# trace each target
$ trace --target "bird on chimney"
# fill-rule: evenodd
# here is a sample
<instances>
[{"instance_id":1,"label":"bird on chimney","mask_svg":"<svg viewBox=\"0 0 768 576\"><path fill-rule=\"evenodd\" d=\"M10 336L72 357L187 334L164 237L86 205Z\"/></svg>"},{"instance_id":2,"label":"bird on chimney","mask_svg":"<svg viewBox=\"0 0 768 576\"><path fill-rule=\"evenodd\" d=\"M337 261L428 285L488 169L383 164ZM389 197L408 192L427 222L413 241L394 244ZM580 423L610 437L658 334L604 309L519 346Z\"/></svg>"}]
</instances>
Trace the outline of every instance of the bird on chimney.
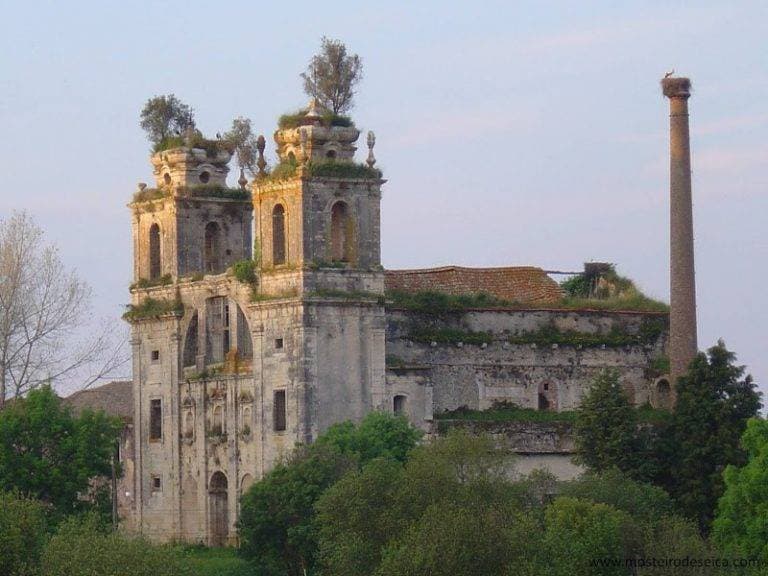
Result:
<instances>
[{"instance_id":1,"label":"bird on chimney","mask_svg":"<svg viewBox=\"0 0 768 576\"><path fill-rule=\"evenodd\" d=\"M672 70L666 73L664 77L664 78L668 78L672 76L674 74L675 70L673 68Z\"/></svg>"}]
</instances>

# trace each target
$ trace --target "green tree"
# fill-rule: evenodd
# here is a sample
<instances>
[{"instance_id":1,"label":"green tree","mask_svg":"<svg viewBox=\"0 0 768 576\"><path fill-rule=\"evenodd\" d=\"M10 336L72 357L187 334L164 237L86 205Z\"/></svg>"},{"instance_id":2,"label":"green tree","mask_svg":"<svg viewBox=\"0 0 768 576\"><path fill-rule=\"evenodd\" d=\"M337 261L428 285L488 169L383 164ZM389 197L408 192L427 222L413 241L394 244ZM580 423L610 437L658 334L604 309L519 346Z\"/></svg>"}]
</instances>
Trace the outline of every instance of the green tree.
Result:
<instances>
[{"instance_id":1,"label":"green tree","mask_svg":"<svg viewBox=\"0 0 768 576\"><path fill-rule=\"evenodd\" d=\"M141 112L140 121L140 126L147 134L148 138L153 144L157 145L167 138L174 136L181 136L189 129L195 129L194 112L192 108L181 101L173 94L151 97L145 104Z\"/></svg>"},{"instance_id":2,"label":"green tree","mask_svg":"<svg viewBox=\"0 0 768 576\"><path fill-rule=\"evenodd\" d=\"M381 564L374 574L378 576L420 576L426 574L433 576L483 576L505 573L519 575L543 573L534 569L539 561L536 548L541 542L541 529L535 520L507 502L505 506L494 505L481 499L477 501L441 503L430 506L408 532L385 549Z\"/></svg>"},{"instance_id":3,"label":"green tree","mask_svg":"<svg viewBox=\"0 0 768 576\"><path fill-rule=\"evenodd\" d=\"M716 517L713 523L712 537L716 544L724 551L734 555L743 555L768 561L768 480L768 421L758 418L750 420L742 438L742 445L748 453L749 460L744 467L728 466L724 472L725 490L719 501Z\"/></svg>"},{"instance_id":4,"label":"green tree","mask_svg":"<svg viewBox=\"0 0 768 576\"><path fill-rule=\"evenodd\" d=\"M26 398L17 399L0 412L0 490L17 490L54 506L59 514L68 514L89 507L77 495L87 493L91 478L111 475L111 463L122 424L100 412L85 411L80 417L73 417L48 385L30 392Z\"/></svg>"},{"instance_id":5,"label":"green tree","mask_svg":"<svg viewBox=\"0 0 768 576\"><path fill-rule=\"evenodd\" d=\"M247 170L252 176L255 172L255 168L257 156L257 146L256 137L253 133L251 120L247 118L240 117L233 119L232 128L224 136L224 140L231 146L235 153L238 166L241 170Z\"/></svg>"},{"instance_id":6,"label":"green tree","mask_svg":"<svg viewBox=\"0 0 768 576\"><path fill-rule=\"evenodd\" d=\"M17 493L5 492L0 491L0 574L7 576L31 576L37 574L39 558L47 537L47 529L45 509L43 504L36 500L25 497Z\"/></svg>"},{"instance_id":7,"label":"green tree","mask_svg":"<svg viewBox=\"0 0 768 576\"><path fill-rule=\"evenodd\" d=\"M587 473L574 480L561 483L558 490L561 496L576 498L610 505L617 509L625 512L637 520L644 522L650 522L665 516L671 516L678 513L674 502L668 494L661 488L648 483L638 482L614 469L601 473Z\"/></svg>"},{"instance_id":8,"label":"green tree","mask_svg":"<svg viewBox=\"0 0 768 576\"><path fill-rule=\"evenodd\" d=\"M739 444L749 418L757 416L760 406L760 396L750 375L744 378L744 367L735 365L735 355L721 341L705 353L698 354L685 375L678 379L676 386L677 401L671 424L670 442L668 446L668 474L660 480L686 515L697 521L702 531L708 531L718 500L724 489L723 473L727 465L742 466L746 461L746 454Z\"/></svg>"},{"instance_id":9,"label":"green tree","mask_svg":"<svg viewBox=\"0 0 768 576\"><path fill-rule=\"evenodd\" d=\"M363 77L363 64L359 56L355 54L348 54L344 42L323 37L321 43L321 51L311 59L306 72L301 74L304 84L304 89L307 94L317 99L320 104L335 115L348 111L353 106L354 88Z\"/></svg>"},{"instance_id":10,"label":"green tree","mask_svg":"<svg viewBox=\"0 0 768 576\"><path fill-rule=\"evenodd\" d=\"M451 523L476 515L488 528L484 535L495 539L497 530L507 530L509 526L500 524L496 514L505 513L510 519L528 503L529 485L509 482L507 477L509 454L486 436L473 436L459 429L414 449L404 465L393 459L375 459L360 471L350 472L325 492L316 505L321 561L326 573L359 576L372 574L381 562L384 549L389 550L385 573L410 573L414 570L430 570L434 573L475 573L457 563L474 557L471 552L476 537L470 538L451 561L440 565L437 561L448 542L437 542L440 537L463 530L475 532L476 524L451 528ZM435 553L431 556L425 552L416 564L409 563L417 541L430 545ZM497 554L487 559L498 567L505 563ZM437 529L432 526L442 510L448 511ZM478 553L491 554L492 550L480 546ZM481 561L474 570L488 565Z\"/></svg>"},{"instance_id":11,"label":"green tree","mask_svg":"<svg viewBox=\"0 0 768 576\"><path fill-rule=\"evenodd\" d=\"M410 452L416 445L422 435L420 431L409 424L408 420L402 416L395 416L382 412L377 411L369 414L357 425L349 421L333 425L315 441L318 446L327 446L337 449L342 453L351 455L358 459L361 465L376 458L385 457L404 462Z\"/></svg>"},{"instance_id":12,"label":"green tree","mask_svg":"<svg viewBox=\"0 0 768 576\"><path fill-rule=\"evenodd\" d=\"M541 545L546 549L551 576L565 576L626 575L628 570L623 566L597 566L593 564L595 560L602 559L621 560L634 557L641 545L641 531L629 515L608 505L565 497L560 497L547 507L545 514L546 533Z\"/></svg>"},{"instance_id":13,"label":"green tree","mask_svg":"<svg viewBox=\"0 0 768 576\"><path fill-rule=\"evenodd\" d=\"M574 431L578 461L592 470L601 471L617 468L625 472L636 469L635 449L637 445L637 414L620 385L618 373L614 370L604 370L595 379L589 391L583 399L577 413Z\"/></svg>"},{"instance_id":14,"label":"green tree","mask_svg":"<svg viewBox=\"0 0 768 576\"><path fill-rule=\"evenodd\" d=\"M63 522L43 552L41 564L40 576L124 576L129 574L133 576L193 576L185 566L181 556L172 548L153 545L143 539L126 537L109 529L93 514L82 517L74 517Z\"/></svg>"},{"instance_id":15,"label":"green tree","mask_svg":"<svg viewBox=\"0 0 768 576\"><path fill-rule=\"evenodd\" d=\"M332 426L310 446L298 448L287 462L277 466L245 494L242 500L240 523L241 550L246 557L253 560L263 575L277 574L300 575L316 573L318 548L317 526L315 520L315 504L324 492L345 474L376 458L404 459L408 451L414 447L420 435L402 418L375 412L370 414L358 425L347 423Z\"/></svg>"}]
</instances>

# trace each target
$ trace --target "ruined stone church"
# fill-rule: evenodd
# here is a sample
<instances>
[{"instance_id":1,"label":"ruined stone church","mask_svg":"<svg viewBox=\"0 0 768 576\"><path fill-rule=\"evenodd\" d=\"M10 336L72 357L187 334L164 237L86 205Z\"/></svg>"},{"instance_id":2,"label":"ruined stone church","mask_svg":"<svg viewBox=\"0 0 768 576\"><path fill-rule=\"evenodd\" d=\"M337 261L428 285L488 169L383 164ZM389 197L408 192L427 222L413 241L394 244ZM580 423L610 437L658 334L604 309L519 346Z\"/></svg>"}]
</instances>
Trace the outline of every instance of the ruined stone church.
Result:
<instances>
[{"instance_id":1,"label":"ruined stone church","mask_svg":"<svg viewBox=\"0 0 768 576\"><path fill-rule=\"evenodd\" d=\"M502 401L537 410L575 409L593 377L605 367L615 368L633 403L663 405L670 403L669 377L654 367L667 354L668 315L664 312L562 308L562 287L543 270L535 267L479 268L448 267L414 270L383 270L380 252L380 204L385 180L375 166L373 133L368 135L368 162L354 162L359 132L353 125L334 125L310 106L294 124L274 132L280 164L267 173L263 161L264 139L259 139L260 169L249 185L241 175L239 188L226 187L231 152L212 141L198 147L191 140L150 157L156 184L152 189L142 183L129 206L132 219L134 264L128 320L132 327L133 381L82 392L70 398L72 405L101 405L123 416L127 424L120 446L123 475L119 482L118 503L123 527L159 541L181 541L221 545L235 540L240 496L299 443L309 443L333 423L359 419L373 410L401 414L428 433L437 433L436 416L455 409L484 410ZM564 478L579 472L570 461L572 440L552 423L513 423L490 431L508 439L524 468L546 467ZM408 304L405 294L485 295L466 306L437 310ZM548 333L582 336L547 344L538 336Z\"/></svg>"}]
</instances>

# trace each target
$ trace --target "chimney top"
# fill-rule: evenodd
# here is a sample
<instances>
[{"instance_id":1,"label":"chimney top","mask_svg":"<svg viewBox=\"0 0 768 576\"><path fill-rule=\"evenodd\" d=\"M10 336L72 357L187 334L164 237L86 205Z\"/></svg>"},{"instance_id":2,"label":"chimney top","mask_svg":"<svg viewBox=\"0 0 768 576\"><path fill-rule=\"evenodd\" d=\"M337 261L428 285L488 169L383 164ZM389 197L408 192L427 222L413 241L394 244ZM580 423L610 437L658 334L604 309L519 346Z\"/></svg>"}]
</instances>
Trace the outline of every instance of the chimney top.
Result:
<instances>
[{"instance_id":1,"label":"chimney top","mask_svg":"<svg viewBox=\"0 0 768 576\"><path fill-rule=\"evenodd\" d=\"M689 78L681 77L675 77L667 76L661 80L661 83L664 96L671 98L686 98L690 97L691 91L691 82Z\"/></svg>"}]
</instances>

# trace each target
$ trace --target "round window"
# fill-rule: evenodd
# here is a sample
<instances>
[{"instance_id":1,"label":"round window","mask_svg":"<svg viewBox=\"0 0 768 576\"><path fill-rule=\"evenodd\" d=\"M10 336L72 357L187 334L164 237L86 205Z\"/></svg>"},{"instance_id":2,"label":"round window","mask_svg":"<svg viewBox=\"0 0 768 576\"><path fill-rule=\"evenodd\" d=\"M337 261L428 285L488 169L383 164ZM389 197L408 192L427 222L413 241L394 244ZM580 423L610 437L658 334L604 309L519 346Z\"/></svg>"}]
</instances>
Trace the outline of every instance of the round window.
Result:
<instances>
[{"instance_id":1,"label":"round window","mask_svg":"<svg viewBox=\"0 0 768 576\"><path fill-rule=\"evenodd\" d=\"M202 171L199 176L199 180L204 184L208 183L210 179L210 173L207 171Z\"/></svg>"}]
</instances>

